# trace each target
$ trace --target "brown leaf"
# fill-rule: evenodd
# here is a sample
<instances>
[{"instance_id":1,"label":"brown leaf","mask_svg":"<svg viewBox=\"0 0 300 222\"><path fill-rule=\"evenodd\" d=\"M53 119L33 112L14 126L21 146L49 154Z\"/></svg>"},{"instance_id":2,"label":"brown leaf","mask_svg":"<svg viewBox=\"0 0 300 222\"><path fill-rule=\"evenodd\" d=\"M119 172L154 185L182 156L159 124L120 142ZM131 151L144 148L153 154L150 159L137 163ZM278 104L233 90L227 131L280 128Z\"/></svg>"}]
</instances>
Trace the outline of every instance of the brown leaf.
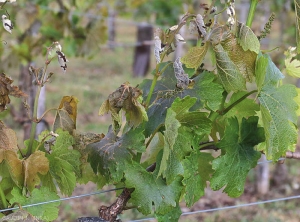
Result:
<instances>
[{"instance_id":1,"label":"brown leaf","mask_svg":"<svg viewBox=\"0 0 300 222\"><path fill-rule=\"evenodd\" d=\"M22 209L19 210L13 213L1 218L0 221L1 222L41 222L42 220L37 219L37 217L32 216L30 213Z\"/></svg>"},{"instance_id":2,"label":"brown leaf","mask_svg":"<svg viewBox=\"0 0 300 222\"><path fill-rule=\"evenodd\" d=\"M11 129L5 126L3 122L1 120L0 123L0 151L1 149L8 150L17 150L17 137L15 132Z\"/></svg>"},{"instance_id":3,"label":"brown leaf","mask_svg":"<svg viewBox=\"0 0 300 222\"><path fill-rule=\"evenodd\" d=\"M45 157L45 153L41 151L37 151L32 154L23 162L25 170L25 186L29 189L27 190L32 191L34 189L36 185L40 184L40 179L38 175L38 173L45 175L49 170L49 162L47 158Z\"/></svg>"},{"instance_id":4,"label":"brown leaf","mask_svg":"<svg viewBox=\"0 0 300 222\"><path fill-rule=\"evenodd\" d=\"M136 126L144 120L148 121L144 107L138 102L138 98L142 95L142 91L140 89L136 88L130 86L128 82L123 83L118 89L109 95L107 100L102 104L99 111L99 115L102 115L110 111L113 119L119 123L120 123L119 113L122 108L126 113L126 116L130 124L131 125Z\"/></svg>"},{"instance_id":5,"label":"brown leaf","mask_svg":"<svg viewBox=\"0 0 300 222\"><path fill-rule=\"evenodd\" d=\"M2 161L6 161L4 163L6 164L8 169L11 176L11 177L18 187L22 188L24 184L24 180L23 167L22 161L18 158L17 152L14 150L8 150L0 149L0 164Z\"/></svg>"},{"instance_id":6,"label":"brown leaf","mask_svg":"<svg viewBox=\"0 0 300 222\"><path fill-rule=\"evenodd\" d=\"M16 86L10 85L14 82L13 81L10 77L8 77L3 73L1 73L0 76L0 112L4 111L6 109L6 105L10 103L10 100L9 95L16 97L26 97L27 95L23 92Z\"/></svg>"},{"instance_id":7,"label":"brown leaf","mask_svg":"<svg viewBox=\"0 0 300 222\"><path fill-rule=\"evenodd\" d=\"M54 124L53 131L56 131L56 129L61 128L64 130L69 131L70 134L72 134L73 130L76 129L77 108L78 99L76 97L72 96L64 96L62 99L58 109L57 112Z\"/></svg>"}]
</instances>

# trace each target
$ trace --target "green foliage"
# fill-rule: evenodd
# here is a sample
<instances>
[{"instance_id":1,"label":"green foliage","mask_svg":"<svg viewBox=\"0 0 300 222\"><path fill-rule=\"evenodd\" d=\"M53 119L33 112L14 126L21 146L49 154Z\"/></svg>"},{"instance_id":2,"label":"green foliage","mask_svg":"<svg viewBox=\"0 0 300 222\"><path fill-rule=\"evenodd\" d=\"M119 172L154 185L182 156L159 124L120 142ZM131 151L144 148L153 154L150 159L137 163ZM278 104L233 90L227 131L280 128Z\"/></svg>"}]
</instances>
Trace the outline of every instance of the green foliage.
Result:
<instances>
[{"instance_id":1,"label":"green foliage","mask_svg":"<svg viewBox=\"0 0 300 222\"><path fill-rule=\"evenodd\" d=\"M21 190L17 188L14 188L11 193L12 197L13 196L10 200L10 202L14 203L18 203L22 205L33 204L46 201L59 199L59 196L55 193L57 192L51 192L48 188L43 186L39 189L34 189L29 197L27 197L23 196ZM54 202L42 205L30 207L31 208L27 208L28 212L37 218L44 221L52 221L56 219L58 215L58 208L56 208L60 205L60 201L56 201L58 202Z\"/></svg>"},{"instance_id":2,"label":"green foliage","mask_svg":"<svg viewBox=\"0 0 300 222\"><path fill-rule=\"evenodd\" d=\"M257 127L258 117L251 117L247 119L243 119L240 127L236 118L229 119L225 129L224 137L221 140L217 145L225 154L220 156L212 161L212 167L215 171L212 177L210 186L214 190L218 190L225 186L224 192L225 192L232 197L237 197L241 195L244 189L243 187L248 171L256 166L257 162L261 155L258 151L255 151L254 146L264 141L264 131L262 127Z\"/></svg>"},{"instance_id":3,"label":"green foliage","mask_svg":"<svg viewBox=\"0 0 300 222\"><path fill-rule=\"evenodd\" d=\"M76 176L80 176L80 161L79 159L81 155L77 150L69 149L74 144L74 140L72 136L66 131L58 130L59 137L57 137L55 144L51 148L52 151L51 154L46 154L46 156L49 161L49 171L51 175L56 181L62 193L67 195L71 195L76 185Z\"/></svg>"},{"instance_id":4,"label":"green foliage","mask_svg":"<svg viewBox=\"0 0 300 222\"><path fill-rule=\"evenodd\" d=\"M5 207L16 202L22 205L44 201L58 199L56 184L63 195L71 195L77 183L95 182L100 187L113 184L118 187L126 187L129 193L129 203L144 214L154 213L159 221L177 221L181 214L179 202L184 199L189 208L202 197L208 183L213 190L223 189L231 197L238 197L243 193L245 180L249 171L256 166L262 152L274 163L288 151L294 151L297 138L297 118L300 113L299 91L294 86L281 83L284 76L271 60L270 56L261 51L259 41L250 27L257 1L253 1L247 26L237 22L235 16L230 16L226 24L217 21L211 7L203 6L204 15L185 14L177 26L170 27L156 36L156 41L163 44L156 44L158 61L153 73L153 80L145 80L137 87L132 87L127 81L110 94L100 107L99 111L100 115L110 112L113 121L106 135L76 132L77 110L78 99L72 95L63 97L58 107L52 131L42 133L37 142L34 137L37 124L40 120L37 115L37 103L33 109L33 120L30 139L24 142L26 148L18 149L16 134L0 121L0 206ZM41 14L45 13L40 38L45 42L64 37L69 55L77 55L85 52L92 40L91 36L104 30L103 20L90 21L84 26L79 15L70 13L73 8L71 1L56 2L50 1L35 1L34 3L46 6L51 5L54 11L48 12L45 7L38 8L32 18L28 15L27 21L30 25L20 27L19 32L25 32ZM177 60L175 69L171 61L164 62L165 57L175 50L179 31L183 25L189 25L190 30L197 34L198 46L191 48L181 59L185 69ZM52 74L47 72L47 68L52 59L57 56L61 67L65 70L67 61L58 42L54 42L47 50L45 67L37 69L31 68L38 90L36 101L38 100L40 90L48 81ZM17 87L10 85L13 81L2 73L0 80L1 113L10 101L9 95L20 97L25 96ZM26 217L34 216L47 221L56 219L58 202L29 208ZM32 58L33 45L35 50L40 48L27 36L11 49L26 61ZM299 78L299 61L295 59L295 49L291 48L286 53L285 65L287 74ZM175 2L163 1L149 2L137 1L136 7L166 6L173 9ZM208 67L204 62L207 52L213 50L214 67ZM88 11L94 4L79 0L72 3ZM164 18L172 19L169 13L178 12L158 7L164 14ZM108 13L109 5L105 4L100 13L104 16ZM123 210L128 200L123 200L121 195L118 203L124 203L119 212ZM224 7L234 9L232 3L228 2ZM120 7L126 3L118 1L115 7ZM55 22L67 23L66 28ZM210 150L220 150L212 156ZM20 13L18 20L27 17ZM60 12L62 5L67 14ZM111 208L101 207L100 211ZM126 118L122 119L122 110ZM110 222L117 218L109 218Z\"/></svg>"}]
</instances>

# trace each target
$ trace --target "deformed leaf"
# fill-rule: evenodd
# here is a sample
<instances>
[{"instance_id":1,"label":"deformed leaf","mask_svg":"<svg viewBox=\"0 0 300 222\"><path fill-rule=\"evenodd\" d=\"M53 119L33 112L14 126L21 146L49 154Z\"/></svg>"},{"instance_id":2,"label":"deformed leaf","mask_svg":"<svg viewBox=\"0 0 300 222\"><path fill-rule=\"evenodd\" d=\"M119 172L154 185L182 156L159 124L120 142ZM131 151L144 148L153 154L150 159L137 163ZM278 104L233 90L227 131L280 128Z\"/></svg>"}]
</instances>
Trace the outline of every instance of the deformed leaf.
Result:
<instances>
[{"instance_id":1,"label":"deformed leaf","mask_svg":"<svg viewBox=\"0 0 300 222\"><path fill-rule=\"evenodd\" d=\"M257 53L249 50L244 51L244 50L238 43L238 39L235 38L233 34L229 34L225 40L221 42L221 44L228 55L230 59L237 67L240 72L243 76L248 82L252 82L252 80L254 76L255 68L255 64L257 56Z\"/></svg>"},{"instance_id":2,"label":"deformed leaf","mask_svg":"<svg viewBox=\"0 0 300 222\"><path fill-rule=\"evenodd\" d=\"M31 192L31 196L27 197L22 195L21 189L14 187L11 193L13 197L9 200L11 204L16 202L22 205L33 204L54 200L59 200L59 196L54 192L51 192L47 187L43 186L39 189L35 189ZM26 209L28 212L36 218L38 218L43 221L52 221L56 219L57 219L59 210L58 207L60 205L60 201L56 201L58 202L53 202L41 205L35 206L30 207Z\"/></svg>"},{"instance_id":3,"label":"deformed leaf","mask_svg":"<svg viewBox=\"0 0 300 222\"><path fill-rule=\"evenodd\" d=\"M249 50L255 52L257 55L259 52L260 48L260 44L258 39L254 33L249 27L242 23L239 23L238 22L236 36L237 34L237 39L239 43L242 47L244 51L245 51Z\"/></svg>"},{"instance_id":4,"label":"deformed leaf","mask_svg":"<svg viewBox=\"0 0 300 222\"><path fill-rule=\"evenodd\" d=\"M134 188L130 201L136 206L139 211L146 215L151 213L153 208L156 214L165 214L169 212L177 206L180 196L182 188L181 182L181 178L179 177L174 181L171 184L167 185L162 178L156 178L152 173L148 172L137 163L133 161L130 165L129 163L125 172L125 181L126 187L130 188Z\"/></svg>"},{"instance_id":5,"label":"deformed leaf","mask_svg":"<svg viewBox=\"0 0 300 222\"><path fill-rule=\"evenodd\" d=\"M27 95L23 92L16 86L12 85L13 81L10 77L7 76L3 73L1 73L0 76L0 112L4 111L6 109L6 105L10 103L10 100L9 95L19 98L22 97L26 97Z\"/></svg>"},{"instance_id":6,"label":"deformed leaf","mask_svg":"<svg viewBox=\"0 0 300 222\"><path fill-rule=\"evenodd\" d=\"M142 91L137 88L129 86L129 82L125 82L127 83L122 84L118 89L109 95L107 100L102 104L99 110L99 115L102 115L110 111L113 119L114 120L119 123L121 122L119 114L122 108L125 112L129 125L136 127L143 121L149 121L145 109L141 103L141 99Z\"/></svg>"},{"instance_id":7,"label":"deformed leaf","mask_svg":"<svg viewBox=\"0 0 300 222\"><path fill-rule=\"evenodd\" d=\"M55 131L59 128L68 131L71 135L74 129L76 129L77 108L78 99L76 97L72 96L64 96L62 99L56 114L55 121L53 127L53 131Z\"/></svg>"},{"instance_id":8,"label":"deformed leaf","mask_svg":"<svg viewBox=\"0 0 300 222\"><path fill-rule=\"evenodd\" d=\"M224 192L225 192L231 197L238 197L243 193L245 180L248 172L257 165L257 162L261 155L260 153L254 149L254 146L264 141L264 132L263 128L257 126L258 121L258 117L252 116L247 119L243 119L241 125L239 125L238 120L234 118L229 119L226 127L224 136L217 145L225 153L212 161L212 168L215 170L210 181L210 185L213 190L218 190L225 186Z\"/></svg>"},{"instance_id":9,"label":"deformed leaf","mask_svg":"<svg viewBox=\"0 0 300 222\"><path fill-rule=\"evenodd\" d=\"M124 171L126 171L128 165L132 160L133 156L135 152L144 152L145 148L144 141L145 139L142 128L135 128L128 131L119 138L110 126L108 133L105 136L100 142L94 143L87 146L87 149L90 150L89 161L95 173L99 173L105 177L106 181L119 182L123 177Z\"/></svg>"},{"instance_id":10,"label":"deformed leaf","mask_svg":"<svg viewBox=\"0 0 300 222\"><path fill-rule=\"evenodd\" d=\"M214 50L216 57L216 63L218 72L217 73L218 77L226 91L229 92L233 91L233 92L246 90L246 83L245 79L241 73L240 72L238 68L229 57L227 52L226 52L221 44L219 44L214 46Z\"/></svg>"},{"instance_id":11,"label":"deformed leaf","mask_svg":"<svg viewBox=\"0 0 300 222\"><path fill-rule=\"evenodd\" d=\"M192 68L197 69L201 64L207 52L208 48L208 43L206 43L202 46L197 46L190 48L188 52L181 58L181 62L186 65L187 68Z\"/></svg>"},{"instance_id":12,"label":"deformed leaf","mask_svg":"<svg viewBox=\"0 0 300 222\"><path fill-rule=\"evenodd\" d=\"M23 161L24 170L25 178L25 186L29 189L27 190L32 191L35 187L35 185L39 185L40 183L40 179L38 174L40 174L45 175L49 170L49 162L47 158L45 157L45 153L41 151L37 150L32 154L27 159Z\"/></svg>"}]
</instances>

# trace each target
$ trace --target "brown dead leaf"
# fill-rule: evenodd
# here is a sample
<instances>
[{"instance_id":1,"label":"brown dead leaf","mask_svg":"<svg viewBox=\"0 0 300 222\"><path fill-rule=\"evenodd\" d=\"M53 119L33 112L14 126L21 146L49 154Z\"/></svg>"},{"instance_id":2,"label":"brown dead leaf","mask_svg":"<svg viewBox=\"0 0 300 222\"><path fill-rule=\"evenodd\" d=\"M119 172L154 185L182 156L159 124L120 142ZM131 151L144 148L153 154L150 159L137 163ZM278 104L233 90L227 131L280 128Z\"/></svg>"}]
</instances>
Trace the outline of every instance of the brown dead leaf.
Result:
<instances>
[{"instance_id":1,"label":"brown dead leaf","mask_svg":"<svg viewBox=\"0 0 300 222\"><path fill-rule=\"evenodd\" d=\"M15 132L11 129L5 126L3 122L1 120L0 123L0 150L4 149L5 150L17 150L17 137Z\"/></svg>"}]
</instances>

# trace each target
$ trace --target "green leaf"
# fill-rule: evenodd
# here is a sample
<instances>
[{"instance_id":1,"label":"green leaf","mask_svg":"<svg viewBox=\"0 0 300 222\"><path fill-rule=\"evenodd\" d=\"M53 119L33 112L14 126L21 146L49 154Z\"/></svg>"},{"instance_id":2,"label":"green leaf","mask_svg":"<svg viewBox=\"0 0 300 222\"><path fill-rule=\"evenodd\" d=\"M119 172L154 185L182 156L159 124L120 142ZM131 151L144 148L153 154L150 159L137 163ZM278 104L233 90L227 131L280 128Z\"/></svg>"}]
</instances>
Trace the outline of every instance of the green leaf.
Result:
<instances>
[{"instance_id":1,"label":"green leaf","mask_svg":"<svg viewBox=\"0 0 300 222\"><path fill-rule=\"evenodd\" d=\"M192 68L197 69L201 64L207 52L209 44L206 43L202 46L197 46L190 48L188 52L181 58L181 62L186 65L187 68Z\"/></svg>"},{"instance_id":2,"label":"green leaf","mask_svg":"<svg viewBox=\"0 0 300 222\"><path fill-rule=\"evenodd\" d=\"M299 18L300 14L300 1L298 0L294 0L295 7L296 19L296 33L297 49L297 54L299 54L300 52L300 16Z\"/></svg>"},{"instance_id":3,"label":"green leaf","mask_svg":"<svg viewBox=\"0 0 300 222\"><path fill-rule=\"evenodd\" d=\"M165 214L155 214L156 219L157 217L158 222L171 222L178 221L182 213L181 209L178 203L172 210Z\"/></svg>"},{"instance_id":4,"label":"green leaf","mask_svg":"<svg viewBox=\"0 0 300 222\"><path fill-rule=\"evenodd\" d=\"M181 178L179 177L169 185L166 184L162 178L156 178L156 176L149 172L148 172L137 163L133 162L132 164L128 164L125 174L126 182L125 180L126 187L135 189L131 195L131 200L132 204L136 206L139 211L146 215L151 213L154 205L154 212L157 214L165 214L169 212L175 208L178 204L179 199L181 192L182 187L181 182Z\"/></svg>"},{"instance_id":5,"label":"green leaf","mask_svg":"<svg viewBox=\"0 0 300 222\"><path fill-rule=\"evenodd\" d=\"M22 205L32 204L53 200L57 200L60 198L59 197L55 192L51 192L47 187L42 187L39 189L35 189L31 192L31 196L27 197L23 196L20 189L14 187L11 193L13 197L10 201L11 204L15 202L19 203ZM59 212L58 206L60 205L60 201L56 201L58 202L54 202L46 204L30 207L25 209L29 212L29 213L38 218L45 221L51 221L55 220L58 216L58 210Z\"/></svg>"},{"instance_id":6,"label":"green leaf","mask_svg":"<svg viewBox=\"0 0 300 222\"><path fill-rule=\"evenodd\" d=\"M145 125L145 135L146 137L150 136L153 131L159 126L164 123L166 117L167 109L171 106L173 102L177 97L182 98L188 95L197 98L196 102L190 110L195 110L204 107L204 103L206 103L208 107L214 110L217 110L221 102L222 98L223 87L219 84L214 82L215 75L210 72L206 71L203 72L193 79L194 80L194 84L193 88L187 89L182 90L176 89L177 80L176 80L173 68L169 66L162 75L162 79L157 82L154 92L151 99L150 106L147 113L149 120ZM144 100L146 100L151 84L152 80L144 80L140 86L144 93Z\"/></svg>"},{"instance_id":7,"label":"green leaf","mask_svg":"<svg viewBox=\"0 0 300 222\"><path fill-rule=\"evenodd\" d=\"M296 55L295 51L294 53L295 48L293 47L289 47L289 49L284 53L286 57L284 61L285 63L286 69L286 73L291 76L293 77L300 78L300 61L294 58Z\"/></svg>"},{"instance_id":8,"label":"green leaf","mask_svg":"<svg viewBox=\"0 0 300 222\"><path fill-rule=\"evenodd\" d=\"M166 170L167 166L167 161L169 158L171 150L173 150L173 147L178 134L178 129L181 125L177 119L176 121L176 114L172 109L168 109L165 123L165 136L163 154L162 159L160 165L159 171L157 177L159 176Z\"/></svg>"},{"instance_id":9,"label":"green leaf","mask_svg":"<svg viewBox=\"0 0 300 222\"><path fill-rule=\"evenodd\" d=\"M57 183L62 193L67 195L71 195L76 185L76 176L80 176L80 154L77 150L69 149L74 143L74 139L67 131L63 131L59 129L55 132L59 135L56 140L55 144L51 148L51 153L46 155L49 161L50 173Z\"/></svg>"},{"instance_id":10,"label":"green leaf","mask_svg":"<svg viewBox=\"0 0 300 222\"><path fill-rule=\"evenodd\" d=\"M182 126L185 126L195 133L199 136L202 136L206 134L209 134L211 129L211 122L208 118L206 113L201 112L197 111L188 111L194 106L195 102L196 104L197 98L187 96L182 99L176 98L173 103L171 107L171 109L175 111L176 115L176 119L179 121Z\"/></svg>"},{"instance_id":11,"label":"green leaf","mask_svg":"<svg viewBox=\"0 0 300 222\"><path fill-rule=\"evenodd\" d=\"M272 159L273 161L277 161L280 157L285 155L288 150L295 151L295 145L297 142L297 117L296 112L298 109L298 105L293 99L298 95L294 85L283 85L278 88L267 86L262 89L260 93L258 98L260 102L262 118L263 125L265 129L266 139L266 148L265 153L268 159Z\"/></svg>"},{"instance_id":12,"label":"green leaf","mask_svg":"<svg viewBox=\"0 0 300 222\"><path fill-rule=\"evenodd\" d=\"M238 197L243 193L246 176L250 169L256 166L261 154L257 151L255 151L254 146L265 140L263 128L257 127L258 117L249 117L247 120L243 119L241 124L239 127L238 119L234 118L229 119L225 131L225 135L217 145L225 154L212 161L212 168L216 171L212 176L210 185L213 190L218 190L225 186L224 192L225 192L231 197Z\"/></svg>"},{"instance_id":13,"label":"green leaf","mask_svg":"<svg viewBox=\"0 0 300 222\"><path fill-rule=\"evenodd\" d=\"M214 46L214 50L216 57L216 62L218 73L217 71L218 78L227 92L233 91L233 92L246 90L246 82L243 76L240 72L238 68L229 57L227 52L226 52L221 44L219 44Z\"/></svg>"},{"instance_id":14,"label":"green leaf","mask_svg":"<svg viewBox=\"0 0 300 222\"><path fill-rule=\"evenodd\" d=\"M256 100L247 98L245 99L236 105L231 109L224 115L224 118L237 117L239 121L240 120L244 117L254 116L259 110L259 105L254 101ZM227 107L234 103L235 102L247 93L248 92L237 92L232 95L228 103L226 103L225 107Z\"/></svg>"},{"instance_id":15,"label":"green leaf","mask_svg":"<svg viewBox=\"0 0 300 222\"><path fill-rule=\"evenodd\" d=\"M237 28L237 36L239 44L241 45L244 51L245 51L249 50L255 52L257 55L259 52L260 48L260 44L258 39L254 33L249 27L242 23L238 23Z\"/></svg>"},{"instance_id":16,"label":"green leaf","mask_svg":"<svg viewBox=\"0 0 300 222\"><path fill-rule=\"evenodd\" d=\"M126 171L127 166L132 160L134 152L145 152L145 144L144 146L145 139L142 128L138 128L132 129L127 132L120 137L117 136L110 125L109 130L105 137L99 142L88 145L87 149L90 149L89 159L88 159L95 173L98 172L104 176L107 181L120 182L123 177L124 171Z\"/></svg>"},{"instance_id":17,"label":"green leaf","mask_svg":"<svg viewBox=\"0 0 300 222\"><path fill-rule=\"evenodd\" d=\"M256 82L259 92L262 88L271 86L275 88L278 84L278 81L284 78L284 76L272 61L269 55L263 54L260 53L257 58L255 75L256 73Z\"/></svg>"},{"instance_id":18,"label":"green leaf","mask_svg":"<svg viewBox=\"0 0 300 222\"><path fill-rule=\"evenodd\" d=\"M238 39L235 38L233 34L229 34L225 40L221 42L221 44L224 49L227 53L230 59L236 66L242 75L248 82L252 82L252 80L254 76L256 57L257 59L257 53L254 52L249 50L245 51L244 50L238 43Z\"/></svg>"},{"instance_id":19,"label":"green leaf","mask_svg":"<svg viewBox=\"0 0 300 222\"><path fill-rule=\"evenodd\" d=\"M188 207L191 207L195 202L199 200L200 197L204 195L204 190L206 186L206 181L209 181L210 177L210 175L214 172L210 163L214 158L208 153L201 153L198 151L193 151L190 156L183 160L184 176L184 178L182 182L185 187L185 200Z\"/></svg>"}]
</instances>

